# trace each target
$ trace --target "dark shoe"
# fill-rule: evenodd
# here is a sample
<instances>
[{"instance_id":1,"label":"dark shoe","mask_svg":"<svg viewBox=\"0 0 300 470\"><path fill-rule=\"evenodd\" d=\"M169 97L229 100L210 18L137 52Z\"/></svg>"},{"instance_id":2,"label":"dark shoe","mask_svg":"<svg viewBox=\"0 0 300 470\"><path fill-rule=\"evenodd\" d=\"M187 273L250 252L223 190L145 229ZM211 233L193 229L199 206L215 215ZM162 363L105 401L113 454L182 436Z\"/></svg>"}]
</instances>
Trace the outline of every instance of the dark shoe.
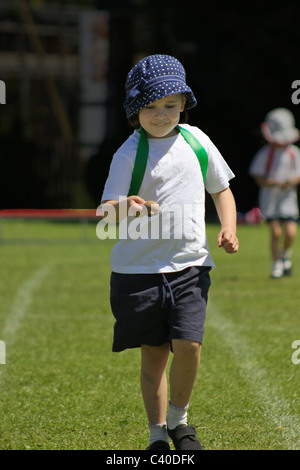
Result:
<instances>
[{"instance_id":1,"label":"dark shoe","mask_svg":"<svg viewBox=\"0 0 300 470\"><path fill-rule=\"evenodd\" d=\"M173 430L168 429L168 434L171 438L174 444L176 450L202 450L202 447L196 436L196 431L194 427L187 425L179 425Z\"/></svg>"},{"instance_id":2,"label":"dark shoe","mask_svg":"<svg viewBox=\"0 0 300 470\"><path fill-rule=\"evenodd\" d=\"M292 261L289 259L284 259L282 260L283 264L283 274L286 276L291 276L292 272Z\"/></svg>"},{"instance_id":3,"label":"dark shoe","mask_svg":"<svg viewBox=\"0 0 300 470\"><path fill-rule=\"evenodd\" d=\"M159 440L154 442L149 446L148 446L146 450L156 450L161 451L166 450L170 450L170 448L169 444L165 441L163 441Z\"/></svg>"}]
</instances>

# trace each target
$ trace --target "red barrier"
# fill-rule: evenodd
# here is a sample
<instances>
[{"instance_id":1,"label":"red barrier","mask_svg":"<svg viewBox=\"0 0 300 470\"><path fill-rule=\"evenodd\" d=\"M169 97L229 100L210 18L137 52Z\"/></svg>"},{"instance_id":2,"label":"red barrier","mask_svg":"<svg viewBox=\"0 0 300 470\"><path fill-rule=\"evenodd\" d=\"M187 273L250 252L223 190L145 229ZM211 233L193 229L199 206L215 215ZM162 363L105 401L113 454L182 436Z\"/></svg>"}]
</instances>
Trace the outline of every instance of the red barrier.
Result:
<instances>
[{"instance_id":1,"label":"red barrier","mask_svg":"<svg viewBox=\"0 0 300 470\"><path fill-rule=\"evenodd\" d=\"M5 218L33 218L31 219L41 218L52 219L50 218L59 219L66 219L97 218L96 209L5 209L0 211L0 217Z\"/></svg>"}]
</instances>

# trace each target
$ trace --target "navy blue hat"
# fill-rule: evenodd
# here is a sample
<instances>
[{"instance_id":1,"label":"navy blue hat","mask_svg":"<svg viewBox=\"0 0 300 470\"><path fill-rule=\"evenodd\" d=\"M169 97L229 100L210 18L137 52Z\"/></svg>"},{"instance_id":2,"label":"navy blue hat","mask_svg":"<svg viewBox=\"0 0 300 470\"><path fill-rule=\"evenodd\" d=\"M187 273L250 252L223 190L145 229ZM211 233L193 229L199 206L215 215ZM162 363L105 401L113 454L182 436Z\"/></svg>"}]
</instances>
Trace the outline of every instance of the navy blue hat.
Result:
<instances>
[{"instance_id":1,"label":"navy blue hat","mask_svg":"<svg viewBox=\"0 0 300 470\"><path fill-rule=\"evenodd\" d=\"M185 93L186 101L185 109L190 109L196 106L197 102L191 89L186 84L186 76L184 68L180 62L172 56L164 55L151 55L139 61L131 70L127 75L126 86L126 99L124 106L126 112L127 118L131 117L137 113L142 109L151 103L157 100L173 94Z\"/></svg>"}]
</instances>

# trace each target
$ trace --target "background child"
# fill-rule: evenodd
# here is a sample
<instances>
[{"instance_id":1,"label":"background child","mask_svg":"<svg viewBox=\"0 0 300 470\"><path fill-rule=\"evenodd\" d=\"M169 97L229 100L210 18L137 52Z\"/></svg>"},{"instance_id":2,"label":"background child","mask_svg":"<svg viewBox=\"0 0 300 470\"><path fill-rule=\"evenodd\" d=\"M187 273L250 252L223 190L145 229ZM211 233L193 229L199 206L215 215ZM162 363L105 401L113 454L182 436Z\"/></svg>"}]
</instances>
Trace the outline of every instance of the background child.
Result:
<instances>
[{"instance_id":1,"label":"background child","mask_svg":"<svg viewBox=\"0 0 300 470\"><path fill-rule=\"evenodd\" d=\"M286 108L276 108L268 113L261 127L262 133L268 143L256 154L250 167L250 173L260 188L259 195L259 203L262 214L270 226L270 245L272 261L271 277L276 278L291 274L292 267L291 254L291 249L297 230L297 220L299 216L297 193L297 186L300 181L300 153L299 148L292 144L299 140L299 131L295 127L294 115ZM283 246L280 245L283 233Z\"/></svg>"},{"instance_id":2,"label":"background child","mask_svg":"<svg viewBox=\"0 0 300 470\"><path fill-rule=\"evenodd\" d=\"M195 430L187 421L187 411L199 365L208 291L210 284L209 271L214 265L210 255L205 233L205 187L212 196L222 225L217 244L230 254L238 251L238 240L236 236L236 212L234 199L229 187L229 181L234 175L212 142L200 129L184 124L177 125L184 119L186 110L195 106L197 102L192 91L186 84L185 71L181 63L173 57L164 55L153 55L141 60L128 74L126 84L126 100L124 105L128 119L133 126L143 130L135 130L114 155L102 197L103 209L115 207L117 215L137 210L141 211L146 201L157 201L161 210L152 218L142 218L141 223L152 225L162 221L162 236L151 238L151 227L148 231L149 237L124 237L117 242L111 253L111 307L116 320L114 331L113 352L135 347L141 347L141 387L150 430L150 443L148 450L169 449L169 436L178 450L201 449ZM139 193L128 196L138 146L142 132L145 132L149 147L147 164ZM181 127L191 132L206 150L208 157L208 168L204 186L200 165L193 150L180 133ZM168 385L166 370L171 348L173 355L169 378L170 388L170 401L168 405ZM178 237L178 220L182 221L182 234Z\"/></svg>"}]
</instances>

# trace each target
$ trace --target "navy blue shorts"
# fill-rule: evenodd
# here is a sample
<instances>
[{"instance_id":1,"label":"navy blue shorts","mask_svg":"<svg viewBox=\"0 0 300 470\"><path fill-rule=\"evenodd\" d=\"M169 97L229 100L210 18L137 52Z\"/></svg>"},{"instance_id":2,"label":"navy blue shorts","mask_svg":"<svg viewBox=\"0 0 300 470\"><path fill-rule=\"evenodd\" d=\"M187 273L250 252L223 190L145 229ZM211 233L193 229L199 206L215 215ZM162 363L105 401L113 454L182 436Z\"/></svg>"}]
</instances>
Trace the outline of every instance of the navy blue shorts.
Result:
<instances>
[{"instance_id":1,"label":"navy blue shorts","mask_svg":"<svg viewBox=\"0 0 300 470\"><path fill-rule=\"evenodd\" d=\"M184 339L202 343L204 331L208 293L211 282L209 272L211 267L203 267L193 266L182 271L169 273L145 274L123 274L112 272L111 277L111 287L110 298L112 311L116 321L114 327L113 351L118 352L130 348L139 347L143 344L154 346L158 346L176 339Z\"/></svg>"}]
</instances>

